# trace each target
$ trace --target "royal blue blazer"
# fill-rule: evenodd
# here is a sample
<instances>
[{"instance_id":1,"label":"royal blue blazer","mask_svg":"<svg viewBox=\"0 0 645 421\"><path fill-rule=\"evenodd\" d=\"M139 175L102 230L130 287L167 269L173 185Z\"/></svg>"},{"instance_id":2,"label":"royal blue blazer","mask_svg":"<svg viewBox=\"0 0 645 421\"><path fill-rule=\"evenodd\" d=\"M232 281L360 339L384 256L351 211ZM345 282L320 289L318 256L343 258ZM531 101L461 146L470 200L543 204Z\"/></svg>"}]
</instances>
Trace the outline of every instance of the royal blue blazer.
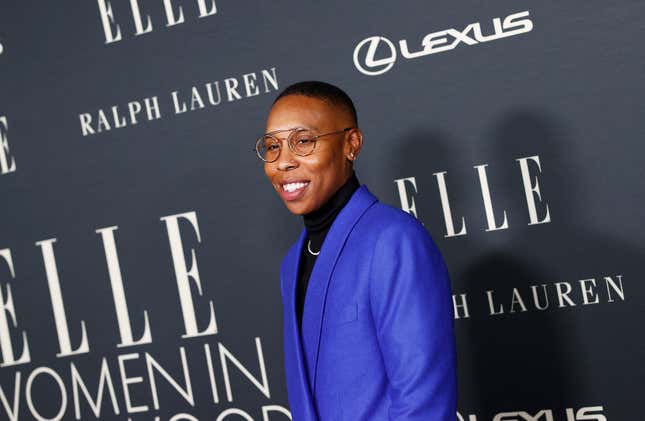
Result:
<instances>
[{"instance_id":1,"label":"royal blue blazer","mask_svg":"<svg viewBox=\"0 0 645 421\"><path fill-rule=\"evenodd\" d=\"M456 417L456 357L451 289L448 273L441 255L425 228L413 217L398 209L381 203L362 185L354 194L336 218L325 239L312 271L305 300L301 335L296 316L296 288L299 260L306 236L305 229L286 255L281 265L281 290L284 307L284 355L289 404L293 421L374 421L383 420L454 421Z\"/></svg>"}]
</instances>

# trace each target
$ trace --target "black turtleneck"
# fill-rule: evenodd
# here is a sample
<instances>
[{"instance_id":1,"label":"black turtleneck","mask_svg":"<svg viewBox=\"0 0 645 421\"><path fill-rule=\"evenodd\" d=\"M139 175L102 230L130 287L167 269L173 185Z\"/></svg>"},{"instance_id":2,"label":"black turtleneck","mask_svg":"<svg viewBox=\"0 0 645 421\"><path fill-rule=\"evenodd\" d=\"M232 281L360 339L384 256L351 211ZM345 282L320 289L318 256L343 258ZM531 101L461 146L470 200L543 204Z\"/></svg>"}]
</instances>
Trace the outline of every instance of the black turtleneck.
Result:
<instances>
[{"instance_id":1,"label":"black turtleneck","mask_svg":"<svg viewBox=\"0 0 645 421\"><path fill-rule=\"evenodd\" d=\"M307 233L307 237L301 251L301 257L297 285L296 309L299 326L301 327L306 293L310 276L317 257L309 252L307 247L309 241L312 252L319 252L326 236L336 217L349 200L360 184L354 172L352 174L348 179L332 196L329 200L318 209L303 216L305 226Z\"/></svg>"}]
</instances>

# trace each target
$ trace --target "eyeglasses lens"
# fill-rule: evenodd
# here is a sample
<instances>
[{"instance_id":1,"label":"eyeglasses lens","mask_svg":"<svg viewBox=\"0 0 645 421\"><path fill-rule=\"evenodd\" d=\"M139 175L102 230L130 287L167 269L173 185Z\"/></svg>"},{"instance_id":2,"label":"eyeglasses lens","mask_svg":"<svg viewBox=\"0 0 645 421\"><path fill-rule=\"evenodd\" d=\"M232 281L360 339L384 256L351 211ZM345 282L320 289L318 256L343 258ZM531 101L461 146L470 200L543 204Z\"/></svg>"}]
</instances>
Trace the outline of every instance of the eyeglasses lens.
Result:
<instances>
[{"instance_id":1,"label":"eyeglasses lens","mask_svg":"<svg viewBox=\"0 0 645 421\"><path fill-rule=\"evenodd\" d=\"M296 154L303 156L310 154L313 150L315 145L314 136L310 131L306 130L301 130L294 132L290 139L291 146Z\"/></svg>"},{"instance_id":2,"label":"eyeglasses lens","mask_svg":"<svg viewBox=\"0 0 645 421\"><path fill-rule=\"evenodd\" d=\"M276 138L272 136L266 135L257 140L256 149L259 157L264 160L270 162L275 161L278 157L280 149L280 141Z\"/></svg>"}]
</instances>

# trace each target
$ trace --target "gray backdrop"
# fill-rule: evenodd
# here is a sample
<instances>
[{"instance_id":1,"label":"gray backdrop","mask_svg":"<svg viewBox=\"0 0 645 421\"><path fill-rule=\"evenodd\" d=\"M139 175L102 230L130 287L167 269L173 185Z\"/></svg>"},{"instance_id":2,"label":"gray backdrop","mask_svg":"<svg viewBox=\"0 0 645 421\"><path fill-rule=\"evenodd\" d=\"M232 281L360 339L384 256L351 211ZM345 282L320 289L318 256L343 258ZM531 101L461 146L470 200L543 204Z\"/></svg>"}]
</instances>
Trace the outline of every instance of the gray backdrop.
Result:
<instances>
[{"instance_id":1,"label":"gray backdrop","mask_svg":"<svg viewBox=\"0 0 645 421\"><path fill-rule=\"evenodd\" d=\"M300 218L290 215L270 187L252 147L277 91L298 80L320 79L342 86L355 101L366 142L357 164L357 175L381 200L417 215L444 253L452 277L459 359L459 420L641 420L644 381L643 296L643 138L644 2L635 0L552 2L507 1L403 2L246 2L202 0L100 0L69 3L24 1L0 5L0 419L211 420L289 420L283 369L279 263L302 227Z\"/></svg>"}]
</instances>

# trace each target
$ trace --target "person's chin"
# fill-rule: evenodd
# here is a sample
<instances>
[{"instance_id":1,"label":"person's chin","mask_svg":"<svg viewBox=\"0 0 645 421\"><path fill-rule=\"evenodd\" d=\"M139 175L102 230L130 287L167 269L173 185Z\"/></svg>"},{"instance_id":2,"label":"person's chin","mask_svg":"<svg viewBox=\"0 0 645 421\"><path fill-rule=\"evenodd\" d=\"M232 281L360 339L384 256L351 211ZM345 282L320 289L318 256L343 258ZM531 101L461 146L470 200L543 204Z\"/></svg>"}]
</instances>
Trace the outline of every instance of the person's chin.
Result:
<instances>
[{"instance_id":1,"label":"person's chin","mask_svg":"<svg viewBox=\"0 0 645 421\"><path fill-rule=\"evenodd\" d=\"M306 205L308 204L307 203L303 203L285 202L285 205L290 212L295 215L301 216L310 212L309 208L311 207Z\"/></svg>"},{"instance_id":2,"label":"person's chin","mask_svg":"<svg viewBox=\"0 0 645 421\"><path fill-rule=\"evenodd\" d=\"M299 195L294 198L292 198L285 194L280 194L283 202L287 208L292 214L301 216L309 213L314 210L314 202L312 202L311 198L306 188Z\"/></svg>"}]
</instances>

